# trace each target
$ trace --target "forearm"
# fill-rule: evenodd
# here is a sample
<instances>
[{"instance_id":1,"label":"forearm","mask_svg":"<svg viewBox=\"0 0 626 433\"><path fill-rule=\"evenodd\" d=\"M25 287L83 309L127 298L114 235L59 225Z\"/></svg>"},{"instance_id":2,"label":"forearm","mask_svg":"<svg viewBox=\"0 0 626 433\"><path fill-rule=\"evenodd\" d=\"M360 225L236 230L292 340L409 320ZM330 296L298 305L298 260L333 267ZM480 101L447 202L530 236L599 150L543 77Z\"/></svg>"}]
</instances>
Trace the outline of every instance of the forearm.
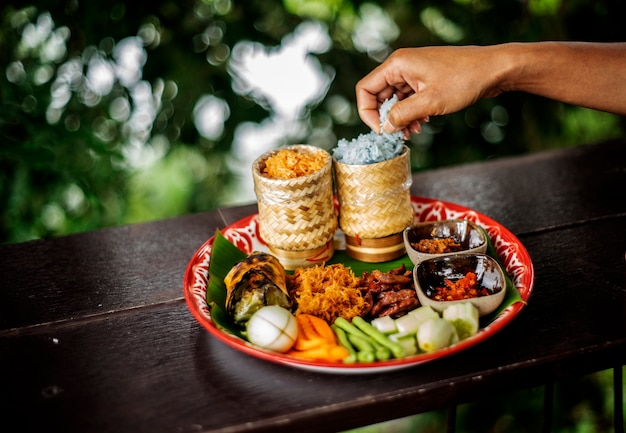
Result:
<instances>
[{"instance_id":1,"label":"forearm","mask_svg":"<svg viewBox=\"0 0 626 433\"><path fill-rule=\"evenodd\" d=\"M541 42L539 43L513 43L501 45L502 52L500 78L500 88L504 91L521 91L538 95L571 104L619 114L626 115L626 43Z\"/></svg>"}]
</instances>

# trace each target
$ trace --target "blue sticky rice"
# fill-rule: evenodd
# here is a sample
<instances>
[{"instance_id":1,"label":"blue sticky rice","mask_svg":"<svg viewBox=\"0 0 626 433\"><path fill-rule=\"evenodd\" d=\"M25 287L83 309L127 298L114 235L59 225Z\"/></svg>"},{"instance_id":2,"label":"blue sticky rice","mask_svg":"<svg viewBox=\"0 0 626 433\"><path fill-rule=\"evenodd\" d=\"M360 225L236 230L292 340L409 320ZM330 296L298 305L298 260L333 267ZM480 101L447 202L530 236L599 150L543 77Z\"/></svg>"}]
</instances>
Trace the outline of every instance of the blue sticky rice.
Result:
<instances>
[{"instance_id":1,"label":"blue sticky rice","mask_svg":"<svg viewBox=\"0 0 626 433\"><path fill-rule=\"evenodd\" d=\"M333 151L334 158L339 162L346 164L369 164L392 159L400 155L403 149L404 141L403 132L388 133L384 132L378 134L371 130L369 133L360 135L352 140L342 139L338 141L337 146ZM393 95L393 97L384 101L379 110L379 114L380 124L383 125L391 108L398 100L397 95Z\"/></svg>"}]
</instances>

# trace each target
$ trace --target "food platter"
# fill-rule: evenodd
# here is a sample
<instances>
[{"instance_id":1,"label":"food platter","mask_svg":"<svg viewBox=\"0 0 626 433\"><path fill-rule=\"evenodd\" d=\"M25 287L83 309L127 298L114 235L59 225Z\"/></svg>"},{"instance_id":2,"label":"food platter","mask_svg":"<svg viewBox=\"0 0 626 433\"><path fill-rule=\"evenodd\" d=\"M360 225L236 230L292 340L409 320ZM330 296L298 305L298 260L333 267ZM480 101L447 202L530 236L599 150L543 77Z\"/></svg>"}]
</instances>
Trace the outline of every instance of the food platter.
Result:
<instances>
[{"instance_id":1,"label":"food platter","mask_svg":"<svg viewBox=\"0 0 626 433\"><path fill-rule=\"evenodd\" d=\"M360 374L379 373L413 367L420 364L452 355L482 342L495 334L512 321L526 305L533 289L534 279L533 264L525 247L509 230L491 218L474 210L449 202L424 197L412 196L411 200L416 222L449 219L469 219L485 229L491 238L494 248L505 267L519 293L519 301L513 303L505 308L476 334L458 343L431 353L422 353L404 358L368 363L359 363L347 364L305 360L278 353L262 350L217 325L212 319L210 308L206 300L206 295L213 242L215 237L209 239L201 245L188 264L184 274L183 289L187 304L193 316L210 334L232 348L251 356L267 361L316 372L342 374ZM268 251L267 245L259 235L259 221L258 214L252 214L221 230L222 235L244 252ZM335 240L337 250L345 248L342 244L343 236L339 230Z\"/></svg>"}]
</instances>

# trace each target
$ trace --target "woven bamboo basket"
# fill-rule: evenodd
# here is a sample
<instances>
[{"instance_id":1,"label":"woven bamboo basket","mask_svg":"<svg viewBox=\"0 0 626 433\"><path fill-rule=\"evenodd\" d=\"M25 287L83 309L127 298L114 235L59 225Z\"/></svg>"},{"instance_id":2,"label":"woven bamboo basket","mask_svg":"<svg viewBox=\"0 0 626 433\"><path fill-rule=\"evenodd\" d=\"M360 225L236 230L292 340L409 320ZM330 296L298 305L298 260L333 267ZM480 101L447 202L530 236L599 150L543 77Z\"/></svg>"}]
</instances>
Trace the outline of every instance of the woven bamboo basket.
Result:
<instances>
[{"instance_id":1,"label":"woven bamboo basket","mask_svg":"<svg viewBox=\"0 0 626 433\"><path fill-rule=\"evenodd\" d=\"M253 164L253 175L259 211L259 231L262 238L267 244L270 250L281 262L286 269L291 270L299 266L307 266L321 263L330 259L334 253L333 240L338 224L333 198L332 161L330 154L324 150L310 145L301 144L285 147L288 149L306 153L321 153L327 162L321 169L311 174L288 179L268 178L262 174L266 160L279 150L268 152L257 159Z\"/></svg>"},{"instance_id":2,"label":"woven bamboo basket","mask_svg":"<svg viewBox=\"0 0 626 433\"><path fill-rule=\"evenodd\" d=\"M405 146L402 154L393 159L371 164L346 164L333 160L339 207L339 226L346 236L346 250L348 254L359 260L371 262L380 262L394 259L406 253L401 232L414 221L414 214L410 198L410 188L412 180L410 168L410 150Z\"/></svg>"}]
</instances>

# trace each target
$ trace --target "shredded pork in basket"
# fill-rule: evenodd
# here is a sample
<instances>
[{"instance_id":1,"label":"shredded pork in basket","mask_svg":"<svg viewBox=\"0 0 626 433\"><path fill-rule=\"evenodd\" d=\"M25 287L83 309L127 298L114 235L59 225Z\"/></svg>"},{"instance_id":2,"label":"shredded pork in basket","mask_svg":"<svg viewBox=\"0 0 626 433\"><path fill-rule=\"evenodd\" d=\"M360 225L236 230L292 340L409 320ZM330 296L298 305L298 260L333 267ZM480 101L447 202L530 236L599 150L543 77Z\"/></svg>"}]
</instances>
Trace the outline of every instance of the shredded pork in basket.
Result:
<instances>
[{"instance_id":1,"label":"shredded pork in basket","mask_svg":"<svg viewBox=\"0 0 626 433\"><path fill-rule=\"evenodd\" d=\"M360 278L356 277L350 269L341 264L333 264L328 266L322 265L296 269L292 275L288 275L288 282L289 292L296 302L298 307L294 314L310 314L321 318L330 324L334 323L335 319L340 316L350 321L354 317L359 316L370 307L363 297L359 288Z\"/></svg>"},{"instance_id":2,"label":"shredded pork in basket","mask_svg":"<svg viewBox=\"0 0 626 433\"><path fill-rule=\"evenodd\" d=\"M310 153L300 152L290 149L282 149L267 158L262 174L266 177L280 179L288 179L307 175L315 172L323 167L327 160L323 153Z\"/></svg>"}]
</instances>

